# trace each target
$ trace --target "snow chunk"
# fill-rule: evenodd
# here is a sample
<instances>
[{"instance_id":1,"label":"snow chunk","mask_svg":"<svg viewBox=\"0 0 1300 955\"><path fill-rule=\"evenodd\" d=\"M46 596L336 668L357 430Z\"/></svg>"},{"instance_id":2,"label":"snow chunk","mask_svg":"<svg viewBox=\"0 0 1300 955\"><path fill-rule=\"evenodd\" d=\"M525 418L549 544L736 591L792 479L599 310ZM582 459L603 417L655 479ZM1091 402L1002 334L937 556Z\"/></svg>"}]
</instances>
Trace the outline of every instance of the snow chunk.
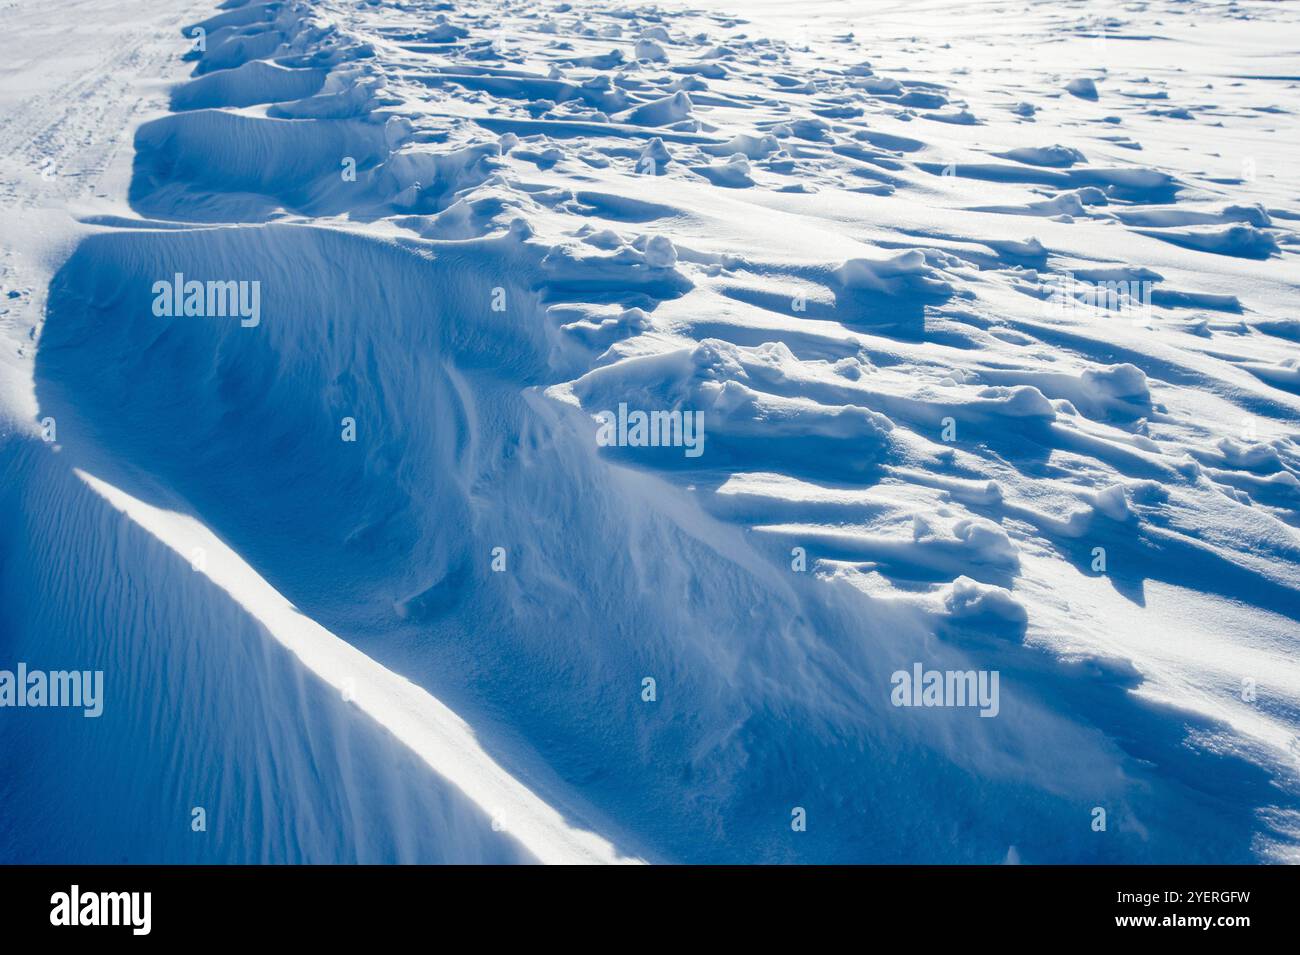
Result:
<instances>
[{"instance_id":1,"label":"snow chunk","mask_svg":"<svg viewBox=\"0 0 1300 955\"><path fill-rule=\"evenodd\" d=\"M954 535L965 544L974 559L986 562L1019 565L1019 550L1001 526L985 518L973 517L959 521L953 528Z\"/></svg>"},{"instance_id":2,"label":"snow chunk","mask_svg":"<svg viewBox=\"0 0 1300 955\"><path fill-rule=\"evenodd\" d=\"M644 250L645 260L648 265L655 268L671 268L676 265L678 258L677 250L669 238L661 235L655 235L647 239Z\"/></svg>"},{"instance_id":3,"label":"snow chunk","mask_svg":"<svg viewBox=\"0 0 1300 955\"><path fill-rule=\"evenodd\" d=\"M1083 396L1096 405L1109 409L1131 410L1131 406L1149 407L1151 402L1147 376L1141 369L1128 362L1099 369L1088 369L1083 372L1080 379Z\"/></svg>"},{"instance_id":4,"label":"snow chunk","mask_svg":"<svg viewBox=\"0 0 1300 955\"><path fill-rule=\"evenodd\" d=\"M884 260L851 259L835 270L835 275L846 288L861 289L892 295L913 291L921 291L936 294L951 294L953 289L948 283L937 278L935 272L927 263L924 253L917 249L910 249Z\"/></svg>"},{"instance_id":5,"label":"snow chunk","mask_svg":"<svg viewBox=\"0 0 1300 955\"><path fill-rule=\"evenodd\" d=\"M694 171L707 179L716 185L731 188L743 188L753 186L754 182L751 173L751 168L748 160L743 154L737 153L725 162L706 166L695 167Z\"/></svg>"},{"instance_id":6,"label":"snow chunk","mask_svg":"<svg viewBox=\"0 0 1300 955\"><path fill-rule=\"evenodd\" d=\"M704 146L702 151L719 156L733 156L738 154L752 160L758 160L780 151L781 147L776 137L771 135L752 135L743 133L735 136L725 144Z\"/></svg>"},{"instance_id":7,"label":"snow chunk","mask_svg":"<svg viewBox=\"0 0 1300 955\"><path fill-rule=\"evenodd\" d=\"M690 118L694 106L688 93L679 91L674 94L657 99L614 115L613 119L618 122L646 126L662 126L678 122Z\"/></svg>"},{"instance_id":8,"label":"snow chunk","mask_svg":"<svg viewBox=\"0 0 1300 955\"><path fill-rule=\"evenodd\" d=\"M962 620L985 620L1001 622L1021 627L1028 623L1028 615L1023 605L1006 588L983 584L963 574L954 581L943 598L943 606L951 618Z\"/></svg>"},{"instance_id":9,"label":"snow chunk","mask_svg":"<svg viewBox=\"0 0 1300 955\"><path fill-rule=\"evenodd\" d=\"M1084 99L1094 100L1098 100L1098 91L1094 81L1090 78L1084 77L1080 77L1069 81L1066 85L1067 92Z\"/></svg>"},{"instance_id":10,"label":"snow chunk","mask_svg":"<svg viewBox=\"0 0 1300 955\"><path fill-rule=\"evenodd\" d=\"M1095 511L1117 522L1127 521L1131 515L1122 484L1115 484L1095 493L1092 498L1092 503Z\"/></svg>"},{"instance_id":11,"label":"snow chunk","mask_svg":"<svg viewBox=\"0 0 1300 955\"><path fill-rule=\"evenodd\" d=\"M668 57L663 47L651 39L643 38L635 43L634 52L635 60L656 61L666 61Z\"/></svg>"},{"instance_id":12,"label":"snow chunk","mask_svg":"<svg viewBox=\"0 0 1300 955\"><path fill-rule=\"evenodd\" d=\"M994 411L1006 417L1055 419L1056 410L1053 404L1037 387L1027 385L1009 387L1003 386L994 386L983 389L979 392L979 398L987 399L986 410Z\"/></svg>"},{"instance_id":13,"label":"snow chunk","mask_svg":"<svg viewBox=\"0 0 1300 955\"><path fill-rule=\"evenodd\" d=\"M660 137L653 137L641 151L638 158L637 168L638 172L662 175L663 167L673 159L671 155Z\"/></svg>"},{"instance_id":14,"label":"snow chunk","mask_svg":"<svg viewBox=\"0 0 1300 955\"><path fill-rule=\"evenodd\" d=\"M1079 150L1057 144L1044 147L1028 147L1016 148L1000 154L1001 157L1029 165L1058 168L1064 168L1087 161Z\"/></svg>"}]
</instances>

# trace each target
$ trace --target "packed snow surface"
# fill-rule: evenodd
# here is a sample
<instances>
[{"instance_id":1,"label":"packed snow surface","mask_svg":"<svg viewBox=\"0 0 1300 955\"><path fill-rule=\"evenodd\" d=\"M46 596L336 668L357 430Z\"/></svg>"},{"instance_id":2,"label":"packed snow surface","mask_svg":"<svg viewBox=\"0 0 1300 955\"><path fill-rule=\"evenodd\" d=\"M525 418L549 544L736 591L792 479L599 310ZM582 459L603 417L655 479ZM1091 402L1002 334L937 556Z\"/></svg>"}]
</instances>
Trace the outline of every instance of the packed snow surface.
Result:
<instances>
[{"instance_id":1,"label":"packed snow surface","mask_svg":"<svg viewBox=\"0 0 1300 955\"><path fill-rule=\"evenodd\" d=\"M0 707L0 862L1300 862L1300 132L1300 9L1284 3L778 2L642 5L544 0L188 1L17 0L0 7L0 275L0 666L104 671L104 712ZM924 696L929 672L970 674L980 700Z\"/></svg>"}]
</instances>

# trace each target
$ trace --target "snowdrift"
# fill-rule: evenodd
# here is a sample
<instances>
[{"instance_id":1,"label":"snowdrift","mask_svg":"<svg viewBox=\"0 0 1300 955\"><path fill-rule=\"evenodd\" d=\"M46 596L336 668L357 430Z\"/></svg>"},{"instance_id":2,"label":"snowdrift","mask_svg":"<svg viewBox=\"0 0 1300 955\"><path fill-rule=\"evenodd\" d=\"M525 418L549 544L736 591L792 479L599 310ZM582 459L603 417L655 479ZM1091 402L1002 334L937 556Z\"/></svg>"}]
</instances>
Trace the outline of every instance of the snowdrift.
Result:
<instances>
[{"instance_id":1,"label":"snowdrift","mask_svg":"<svg viewBox=\"0 0 1300 955\"><path fill-rule=\"evenodd\" d=\"M110 692L103 718L28 712L0 723L0 750L32 767L3 794L10 856L27 861L1239 862L1294 859L1300 797L1288 750L1300 721L1300 672L1293 661L1300 560L1293 300L1294 213L1219 195L1169 147L1136 154L1097 110L1115 94L1087 77L1034 81L1060 117L971 82L971 91L855 58L855 44L802 45L704 14L501 7L491 21L435 2L350 8L300 2L226 5L165 114L136 129L129 217L96 216L51 282L30 376L40 416L57 422L57 438L4 437L1 551L5 654L37 664L103 668ZM898 688L928 672L998 676L999 700L980 711ZM256 318L195 305L158 310L155 299L188 282L256 291ZM703 421L699 455L673 437L673 421ZM1133 136L1165 129L1119 107ZM629 438L632 420L663 430Z\"/></svg>"}]
</instances>

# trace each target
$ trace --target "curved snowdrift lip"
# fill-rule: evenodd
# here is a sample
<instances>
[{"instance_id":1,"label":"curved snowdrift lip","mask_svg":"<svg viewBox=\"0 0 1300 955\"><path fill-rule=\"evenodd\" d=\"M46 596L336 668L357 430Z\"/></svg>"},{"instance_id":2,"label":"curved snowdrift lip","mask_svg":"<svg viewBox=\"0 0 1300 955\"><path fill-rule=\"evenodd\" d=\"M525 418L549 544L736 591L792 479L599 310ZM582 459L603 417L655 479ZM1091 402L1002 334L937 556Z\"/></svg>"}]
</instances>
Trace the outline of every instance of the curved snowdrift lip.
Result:
<instances>
[{"instance_id":1,"label":"curved snowdrift lip","mask_svg":"<svg viewBox=\"0 0 1300 955\"><path fill-rule=\"evenodd\" d=\"M383 667L302 614L201 523L186 515L161 510L79 469L76 475L123 514L187 560L197 551L204 555L202 572L264 626L267 634L295 655L307 669L384 728L494 818L493 829L505 829L542 863L609 863L640 860L621 858L609 842L592 832L573 827L558 813L494 762L478 744L469 726L428 692Z\"/></svg>"}]
</instances>

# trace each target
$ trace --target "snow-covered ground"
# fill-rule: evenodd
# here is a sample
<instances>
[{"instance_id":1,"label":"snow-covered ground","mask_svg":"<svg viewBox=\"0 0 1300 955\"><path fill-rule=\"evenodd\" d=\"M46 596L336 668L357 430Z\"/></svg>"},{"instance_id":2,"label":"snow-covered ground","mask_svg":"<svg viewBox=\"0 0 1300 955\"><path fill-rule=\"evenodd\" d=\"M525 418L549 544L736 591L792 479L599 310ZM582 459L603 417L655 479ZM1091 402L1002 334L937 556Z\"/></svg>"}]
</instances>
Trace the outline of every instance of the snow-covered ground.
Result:
<instances>
[{"instance_id":1,"label":"snow-covered ground","mask_svg":"<svg viewBox=\"0 0 1300 955\"><path fill-rule=\"evenodd\" d=\"M1300 860L1300 238L1300 7L1281 3L776 2L681 4L291 0L262 4L7 0L0 10L0 668L104 670L104 712L0 707L0 861L1248 862ZM913 673L970 673L980 700L914 691ZM640 414L681 426L659 447L637 439Z\"/></svg>"}]
</instances>

